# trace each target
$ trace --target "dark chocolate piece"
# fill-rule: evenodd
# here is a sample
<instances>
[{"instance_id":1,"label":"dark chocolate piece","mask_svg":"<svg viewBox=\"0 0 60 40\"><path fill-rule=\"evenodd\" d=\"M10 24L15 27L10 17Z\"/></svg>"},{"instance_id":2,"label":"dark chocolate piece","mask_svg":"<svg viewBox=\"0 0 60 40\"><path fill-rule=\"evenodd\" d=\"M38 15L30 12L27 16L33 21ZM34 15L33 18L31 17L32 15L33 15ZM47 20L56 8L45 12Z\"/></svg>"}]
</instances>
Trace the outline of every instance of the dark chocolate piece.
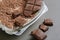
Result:
<instances>
[{"instance_id":1,"label":"dark chocolate piece","mask_svg":"<svg viewBox=\"0 0 60 40\"><path fill-rule=\"evenodd\" d=\"M42 5L42 0L39 0L37 1L37 0L27 0L24 12L23 14L26 16L25 14L29 15L29 16L26 17L32 17L32 16L35 16L33 14L35 14L37 11L41 9L41 5ZM26 10L28 13L25 13ZM31 13L31 15L29 15ZM31 16L32 15L32 16Z\"/></svg>"},{"instance_id":2,"label":"dark chocolate piece","mask_svg":"<svg viewBox=\"0 0 60 40\"><path fill-rule=\"evenodd\" d=\"M31 32L31 34L32 36L39 40L44 40L47 36L44 32L39 29L37 29Z\"/></svg>"},{"instance_id":3,"label":"dark chocolate piece","mask_svg":"<svg viewBox=\"0 0 60 40\"><path fill-rule=\"evenodd\" d=\"M18 26L22 26L26 23L26 19L20 16L14 19L15 21L15 25Z\"/></svg>"},{"instance_id":4,"label":"dark chocolate piece","mask_svg":"<svg viewBox=\"0 0 60 40\"><path fill-rule=\"evenodd\" d=\"M44 32L46 32L49 28L49 27L43 24L42 23L39 27L39 29L40 29Z\"/></svg>"},{"instance_id":5,"label":"dark chocolate piece","mask_svg":"<svg viewBox=\"0 0 60 40\"><path fill-rule=\"evenodd\" d=\"M53 26L53 23L51 19L45 19L43 23L44 24L48 26Z\"/></svg>"}]
</instances>

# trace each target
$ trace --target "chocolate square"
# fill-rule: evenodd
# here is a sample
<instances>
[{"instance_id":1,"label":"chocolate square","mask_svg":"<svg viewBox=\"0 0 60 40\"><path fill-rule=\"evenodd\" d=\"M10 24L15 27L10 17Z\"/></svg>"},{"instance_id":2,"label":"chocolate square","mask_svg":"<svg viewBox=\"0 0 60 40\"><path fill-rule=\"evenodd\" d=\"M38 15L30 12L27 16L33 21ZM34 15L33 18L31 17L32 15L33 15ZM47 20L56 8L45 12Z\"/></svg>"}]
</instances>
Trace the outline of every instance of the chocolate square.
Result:
<instances>
[{"instance_id":1,"label":"chocolate square","mask_svg":"<svg viewBox=\"0 0 60 40\"><path fill-rule=\"evenodd\" d=\"M50 19L45 19L43 23L44 24L48 26L53 26L53 21Z\"/></svg>"},{"instance_id":2,"label":"chocolate square","mask_svg":"<svg viewBox=\"0 0 60 40\"><path fill-rule=\"evenodd\" d=\"M33 6L34 5L28 4L27 3L25 9L27 10L31 10L32 12Z\"/></svg>"},{"instance_id":3,"label":"chocolate square","mask_svg":"<svg viewBox=\"0 0 60 40\"><path fill-rule=\"evenodd\" d=\"M35 4L38 5L40 5L41 7L42 1L43 0L36 0Z\"/></svg>"},{"instance_id":4,"label":"chocolate square","mask_svg":"<svg viewBox=\"0 0 60 40\"><path fill-rule=\"evenodd\" d=\"M39 27L39 29L40 29L44 32L46 32L49 28L49 27L43 24L42 23Z\"/></svg>"},{"instance_id":5,"label":"chocolate square","mask_svg":"<svg viewBox=\"0 0 60 40\"><path fill-rule=\"evenodd\" d=\"M31 34L32 36L39 40L44 40L47 36L44 32L39 29L37 29L31 32Z\"/></svg>"},{"instance_id":6,"label":"chocolate square","mask_svg":"<svg viewBox=\"0 0 60 40\"><path fill-rule=\"evenodd\" d=\"M35 0L28 0L27 3L34 4Z\"/></svg>"},{"instance_id":7,"label":"chocolate square","mask_svg":"<svg viewBox=\"0 0 60 40\"><path fill-rule=\"evenodd\" d=\"M20 16L19 16L13 20L15 20L15 23L13 23L17 26L22 26L26 23L26 19Z\"/></svg>"}]
</instances>

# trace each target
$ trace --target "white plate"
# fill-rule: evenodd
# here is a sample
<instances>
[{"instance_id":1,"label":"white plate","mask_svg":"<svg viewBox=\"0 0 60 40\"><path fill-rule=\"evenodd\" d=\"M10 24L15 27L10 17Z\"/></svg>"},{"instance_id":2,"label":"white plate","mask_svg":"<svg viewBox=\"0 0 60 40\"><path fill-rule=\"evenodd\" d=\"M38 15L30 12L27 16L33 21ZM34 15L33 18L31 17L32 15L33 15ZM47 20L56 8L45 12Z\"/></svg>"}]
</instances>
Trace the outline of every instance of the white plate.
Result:
<instances>
[{"instance_id":1,"label":"white plate","mask_svg":"<svg viewBox=\"0 0 60 40\"><path fill-rule=\"evenodd\" d=\"M22 35L22 34L27 28L38 20L44 13L48 11L48 9L44 2L43 3L42 9L38 12L37 11L38 14L30 23L23 28L21 29L16 33L14 34L18 36L21 35Z\"/></svg>"}]
</instances>

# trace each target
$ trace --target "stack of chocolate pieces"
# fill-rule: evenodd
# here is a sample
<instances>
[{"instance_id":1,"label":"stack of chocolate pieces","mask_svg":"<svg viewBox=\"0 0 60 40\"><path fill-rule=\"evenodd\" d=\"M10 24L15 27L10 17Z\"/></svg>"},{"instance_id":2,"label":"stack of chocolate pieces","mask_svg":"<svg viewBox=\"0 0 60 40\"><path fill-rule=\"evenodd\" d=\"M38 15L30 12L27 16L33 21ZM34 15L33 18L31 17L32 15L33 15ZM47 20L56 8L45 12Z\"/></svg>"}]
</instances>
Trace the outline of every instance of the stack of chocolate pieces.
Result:
<instances>
[{"instance_id":1,"label":"stack of chocolate pieces","mask_svg":"<svg viewBox=\"0 0 60 40\"><path fill-rule=\"evenodd\" d=\"M42 1L43 0L1 0L0 3L0 21L1 21L3 25L7 26L7 27L12 29L16 27L22 27L26 22L27 24L28 19L30 19L34 18L35 15L37 11L41 9Z\"/></svg>"},{"instance_id":2,"label":"stack of chocolate pieces","mask_svg":"<svg viewBox=\"0 0 60 40\"><path fill-rule=\"evenodd\" d=\"M31 35L38 40L45 40L47 36L45 33L49 28L48 26L53 26L53 23L51 19L45 19L43 23L44 24L39 25L39 29L36 29L31 32Z\"/></svg>"}]
</instances>

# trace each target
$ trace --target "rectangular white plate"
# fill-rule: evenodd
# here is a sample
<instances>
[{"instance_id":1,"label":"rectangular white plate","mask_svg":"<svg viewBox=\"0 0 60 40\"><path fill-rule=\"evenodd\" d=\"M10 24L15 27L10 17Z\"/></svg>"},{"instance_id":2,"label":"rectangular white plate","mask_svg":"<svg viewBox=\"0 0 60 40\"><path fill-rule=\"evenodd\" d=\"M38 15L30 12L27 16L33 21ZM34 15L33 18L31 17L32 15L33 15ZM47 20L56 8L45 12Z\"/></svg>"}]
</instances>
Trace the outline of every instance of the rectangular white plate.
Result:
<instances>
[{"instance_id":1,"label":"rectangular white plate","mask_svg":"<svg viewBox=\"0 0 60 40\"><path fill-rule=\"evenodd\" d=\"M13 34L18 36L21 35L22 35L22 34L27 28L38 20L44 13L48 11L48 9L44 2L43 3L42 9L38 12L37 11L38 15L32 20L31 21L31 22L23 28L18 31L17 33L13 33Z\"/></svg>"}]
</instances>

